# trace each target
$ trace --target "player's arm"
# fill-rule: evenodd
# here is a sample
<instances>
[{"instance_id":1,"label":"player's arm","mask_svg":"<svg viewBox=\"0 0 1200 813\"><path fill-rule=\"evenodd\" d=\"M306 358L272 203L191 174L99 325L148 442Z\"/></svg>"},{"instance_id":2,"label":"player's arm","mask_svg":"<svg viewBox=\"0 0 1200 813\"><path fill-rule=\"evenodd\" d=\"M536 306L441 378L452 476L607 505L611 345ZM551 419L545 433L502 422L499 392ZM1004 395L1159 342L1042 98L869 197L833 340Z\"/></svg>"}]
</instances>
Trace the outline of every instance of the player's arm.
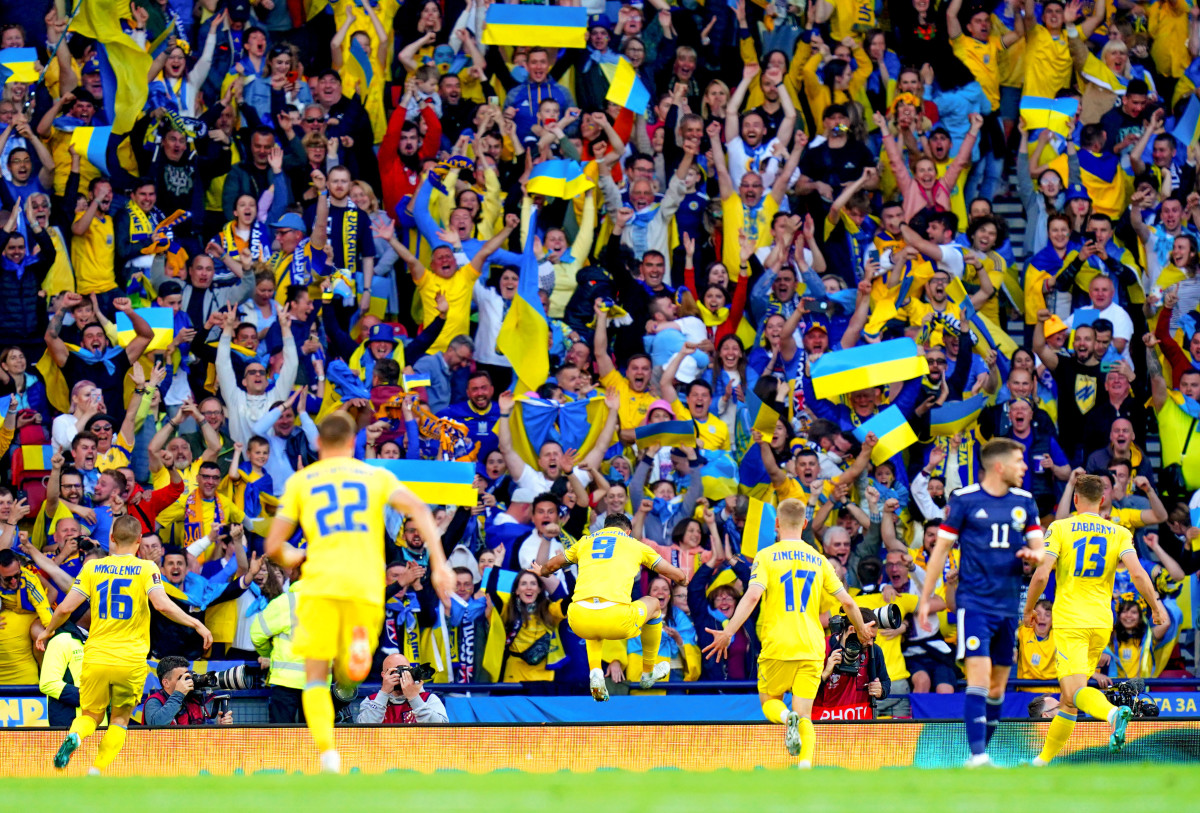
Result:
<instances>
[{"instance_id":1,"label":"player's arm","mask_svg":"<svg viewBox=\"0 0 1200 813\"><path fill-rule=\"evenodd\" d=\"M1153 600L1151 607L1153 623L1157 626L1169 623L1169 617L1149 576L1141 564L1135 550L1127 550L1121 557L1139 594Z\"/></svg>"},{"instance_id":2,"label":"player's arm","mask_svg":"<svg viewBox=\"0 0 1200 813\"><path fill-rule=\"evenodd\" d=\"M1024 621L1025 625L1032 628L1034 624L1034 609L1049 582L1050 575L1055 569L1057 558L1053 553L1049 552L1035 571L1029 584L1024 611Z\"/></svg>"},{"instance_id":3,"label":"player's arm","mask_svg":"<svg viewBox=\"0 0 1200 813\"><path fill-rule=\"evenodd\" d=\"M739 602L733 615L723 630L706 629L713 637L712 641L703 651L706 657L715 657L718 663L726 656L728 648L735 634L748 619L759 602L765 590L763 585L752 583Z\"/></svg>"},{"instance_id":4,"label":"player's arm","mask_svg":"<svg viewBox=\"0 0 1200 813\"><path fill-rule=\"evenodd\" d=\"M875 634L874 626L868 627L862 617L860 609L848 592L843 588L835 594L847 615L854 625L860 640L865 646L869 646L873 641Z\"/></svg>"},{"instance_id":5,"label":"player's arm","mask_svg":"<svg viewBox=\"0 0 1200 813\"><path fill-rule=\"evenodd\" d=\"M560 553L551 558L545 563L540 566L540 574L543 578L547 578L565 567L567 563L565 553Z\"/></svg>"},{"instance_id":6,"label":"player's arm","mask_svg":"<svg viewBox=\"0 0 1200 813\"><path fill-rule=\"evenodd\" d=\"M35 647L40 652L45 652L46 643L57 629L71 617L72 613L88 598L81 591L73 589L68 591L66 595L55 610L51 618L35 641Z\"/></svg>"},{"instance_id":7,"label":"player's arm","mask_svg":"<svg viewBox=\"0 0 1200 813\"><path fill-rule=\"evenodd\" d=\"M667 562L665 559L660 558L653 568L655 572L681 585L686 585L688 580L685 572L680 568Z\"/></svg>"},{"instance_id":8,"label":"player's arm","mask_svg":"<svg viewBox=\"0 0 1200 813\"><path fill-rule=\"evenodd\" d=\"M958 539L958 533L943 525L939 530L935 547L928 557L925 569L927 574L934 574L941 573L950 551ZM923 627L927 624L929 614L931 610L930 599L936 586L936 578L926 578L922 588L917 610L918 620Z\"/></svg>"},{"instance_id":9,"label":"player's arm","mask_svg":"<svg viewBox=\"0 0 1200 813\"><path fill-rule=\"evenodd\" d=\"M297 526L295 521L277 514L272 520L267 538L264 542L264 552L267 558L284 568L290 570L301 564L305 558L305 554L289 542Z\"/></svg>"},{"instance_id":10,"label":"player's arm","mask_svg":"<svg viewBox=\"0 0 1200 813\"><path fill-rule=\"evenodd\" d=\"M429 553L433 585L441 600L448 600L454 589L455 575L448 565L437 525L428 506L406 487L401 485L390 493L388 500L389 505L411 519L419 531Z\"/></svg>"},{"instance_id":11,"label":"player's arm","mask_svg":"<svg viewBox=\"0 0 1200 813\"><path fill-rule=\"evenodd\" d=\"M202 637L204 649L208 649L212 644L212 634L205 625L185 612L168 597L164 589L160 588L154 588L148 594L149 602L157 611L175 623L192 628Z\"/></svg>"}]
</instances>

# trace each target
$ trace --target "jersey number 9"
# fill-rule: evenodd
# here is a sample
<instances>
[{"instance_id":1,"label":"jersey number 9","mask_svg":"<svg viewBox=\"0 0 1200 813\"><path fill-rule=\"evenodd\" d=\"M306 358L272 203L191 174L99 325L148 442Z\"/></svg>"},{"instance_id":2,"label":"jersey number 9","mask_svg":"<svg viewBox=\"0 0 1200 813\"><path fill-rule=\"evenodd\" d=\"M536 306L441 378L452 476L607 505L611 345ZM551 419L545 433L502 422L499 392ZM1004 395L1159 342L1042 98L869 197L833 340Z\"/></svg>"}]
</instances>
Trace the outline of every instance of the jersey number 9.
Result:
<instances>
[{"instance_id":1,"label":"jersey number 9","mask_svg":"<svg viewBox=\"0 0 1200 813\"><path fill-rule=\"evenodd\" d=\"M132 580L125 578L99 581L96 586L99 596L98 607L99 619L125 620L130 618L133 613L133 601L131 596L125 595L121 592L132 584Z\"/></svg>"},{"instance_id":2,"label":"jersey number 9","mask_svg":"<svg viewBox=\"0 0 1200 813\"><path fill-rule=\"evenodd\" d=\"M367 532L368 526L359 517L367 510L368 494L366 486L358 482L347 482L336 486L329 484L317 486L313 490L314 496L324 496L328 501L326 505L316 511L314 516L321 536L346 532ZM340 520L330 518L341 508Z\"/></svg>"},{"instance_id":3,"label":"jersey number 9","mask_svg":"<svg viewBox=\"0 0 1200 813\"><path fill-rule=\"evenodd\" d=\"M592 538L592 559L609 559L613 557L616 540L614 536Z\"/></svg>"}]
</instances>

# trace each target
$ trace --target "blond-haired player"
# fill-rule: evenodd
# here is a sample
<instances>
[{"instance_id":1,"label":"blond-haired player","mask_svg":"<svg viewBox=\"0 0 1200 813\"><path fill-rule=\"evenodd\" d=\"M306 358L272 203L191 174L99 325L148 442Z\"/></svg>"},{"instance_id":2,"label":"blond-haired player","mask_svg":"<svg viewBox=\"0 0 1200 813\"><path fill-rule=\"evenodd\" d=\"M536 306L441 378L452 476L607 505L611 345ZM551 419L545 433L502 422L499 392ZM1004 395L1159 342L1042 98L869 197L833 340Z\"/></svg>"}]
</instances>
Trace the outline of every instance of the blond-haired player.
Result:
<instances>
[{"instance_id":1,"label":"blond-haired player","mask_svg":"<svg viewBox=\"0 0 1200 813\"><path fill-rule=\"evenodd\" d=\"M1105 719L1112 727L1109 750L1118 751L1124 743L1126 727L1133 714L1127 706L1114 707L1098 689L1086 686L1112 633L1112 594L1117 564L1124 562L1139 593L1150 602L1155 623L1164 623L1168 615L1137 556L1129 530L1099 516L1106 483L1096 475L1080 475L1076 481L1073 499L1077 515L1051 523L1046 534L1046 557L1031 579L1025 609L1025 623L1032 627L1036 605L1053 571L1056 576L1056 594L1053 606L1056 650L1056 672L1062 691L1059 712L1051 722L1042 752L1032 763L1039 766L1047 765L1065 744L1074 729L1078 708L1097 719Z\"/></svg>"},{"instance_id":2,"label":"blond-haired player","mask_svg":"<svg viewBox=\"0 0 1200 813\"><path fill-rule=\"evenodd\" d=\"M406 514L417 526L430 554L431 579L440 597L446 600L454 588L454 574L447 565L439 534L430 509L391 473L353 458L357 425L345 412L334 412L321 421L318 432L319 460L289 478L265 543L266 555L287 569L303 563L303 577L298 586L297 624L293 644L295 653L305 658L306 686L301 699L309 731L319 751L322 771L340 772L340 759L333 742L334 707L327 687L331 660L340 695L349 696L367 675L384 618L385 578L384 538L385 508L389 506ZM300 550L288 542L298 525L306 538L306 550Z\"/></svg>"},{"instance_id":3,"label":"blond-haired player","mask_svg":"<svg viewBox=\"0 0 1200 813\"><path fill-rule=\"evenodd\" d=\"M113 521L108 557L86 561L73 585L34 644L43 652L47 641L86 599L90 604L91 619L88 638L85 644L79 691L80 713L54 757L55 768L65 768L83 739L95 732L111 703L109 722L90 772L97 774L111 763L124 745L129 718L140 700L145 682L150 641L150 606L174 622L193 628L203 639L205 649L213 643L209 629L178 607L165 593L156 563L135 557L142 537L141 523L128 514Z\"/></svg>"},{"instance_id":4,"label":"blond-haired player","mask_svg":"<svg viewBox=\"0 0 1200 813\"><path fill-rule=\"evenodd\" d=\"M805 504L793 498L780 501L776 512L779 541L758 552L753 562L750 584L724 630L708 630L714 639L703 651L719 660L726 655L730 642L765 595L758 624L762 645L758 662L758 689L764 715L770 721L786 725L785 745L790 755L800 757L799 768L811 767L816 745L811 713L825 659L826 642L820 616L823 595L839 600L865 648L871 646L875 628L865 625L859 609L824 556L800 538L805 526ZM788 710L781 697L790 690L792 694L792 710Z\"/></svg>"}]
</instances>

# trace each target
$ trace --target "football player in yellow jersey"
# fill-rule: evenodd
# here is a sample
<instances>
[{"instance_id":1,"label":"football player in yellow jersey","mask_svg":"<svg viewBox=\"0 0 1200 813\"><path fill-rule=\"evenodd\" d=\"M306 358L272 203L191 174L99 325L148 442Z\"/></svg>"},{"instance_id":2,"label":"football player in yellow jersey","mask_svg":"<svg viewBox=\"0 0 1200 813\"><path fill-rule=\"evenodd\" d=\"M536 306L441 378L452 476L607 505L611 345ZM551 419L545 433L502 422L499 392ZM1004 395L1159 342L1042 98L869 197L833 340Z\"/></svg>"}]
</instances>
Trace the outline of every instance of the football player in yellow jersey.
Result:
<instances>
[{"instance_id":1,"label":"football player in yellow jersey","mask_svg":"<svg viewBox=\"0 0 1200 813\"><path fill-rule=\"evenodd\" d=\"M724 658L732 639L765 594L765 601L758 618L761 647L758 663L758 690L765 718L786 726L785 745L790 756L800 756L799 768L811 768L816 742L810 715L824 665L826 641L820 618L825 596L837 599L852 622L865 648L871 646L875 628L865 626L860 610L825 557L800 539L805 526L805 505L797 499L785 499L777 506L777 530L780 541L758 552L754 560L750 584L724 630L707 630L714 638L704 651L707 657ZM781 697L790 690L792 694L792 708L789 712Z\"/></svg>"},{"instance_id":2,"label":"football player in yellow jersey","mask_svg":"<svg viewBox=\"0 0 1200 813\"><path fill-rule=\"evenodd\" d=\"M54 758L55 768L64 769L83 739L94 732L111 704L108 729L103 737L90 773L97 774L114 760L124 744L129 719L142 694L147 668L146 658L150 648L150 606L174 622L194 629L201 635L205 649L212 645L210 630L179 608L165 593L157 564L135 557L142 537L142 526L135 517L127 515L114 520L110 536L110 556L86 562L73 585L34 644L43 652L47 641L86 599L91 605L90 635L85 643L79 693L81 714L76 718Z\"/></svg>"},{"instance_id":3,"label":"football player in yellow jersey","mask_svg":"<svg viewBox=\"0 0 1200 813\"><path fill-rule=\"evenodd\" d=\"M1105 489L1104 477L1084 474L1076 478L1073 499L1077 512L1074 517L1053 522L1046 533L1046 558L1037 569L1028 588L1025 610L1026 625L1033 626L1035 608L1053 570L1057 582L1054 612L1057 675L1062 691L1060 709L1049 728L1043 750L1032 764L1044 767L1062 749L1074 728L1077 708L1097 719L1106 719L1113 728L1109 749L1117 752L1124 744L1126 727L1133 714L1127 706L1114 707L1098 689L1086 686L1112 633L1112 593L1118 559L1124 562L1138 591L1152 602L1154 622L1161 623L1168 616L1151 581L1139 561L1128 530L1099 516Z\"/></svg>"},{"instance_id":4,"label":"football player in yellow jersey","mask_svg":"<svg viewBox=\"0 0 1200 813\"><path fill-rule=\"evenodd\" d=\"M632 525L624 514L614 514L607 518L602 529L581 539L563 553L558 554L540 566L541 576L548 577L570 563L578 565L578 578L566 613L573 632L585 641L589 664L589 681L593 699L606 702L609 696L601 666L603 641L623 641L640 635L643 655L643 669L640 681L642 689L651 689L655 682L669 676L670 663L658 659L663 624L660 603L657 598L646 596L631 602L631 585L644 566L682 585L687 583L686 574L679 568L668 563L653 549L631 536Z\"/></svg>"},{"instance_id":5,"label":"football player in yellow jersey","mask_svg":"<svg viewBox=\"0 0 1200 813\"><path fill-rule=\"evenodd\" d=\"M331 660L339 695L352 697L357 686L367 675L383 622L385 593L384 510L389 505L413 520L429 552L432 582L441 599L449 599L456 577L447 565L439 533L429 508L389 472L354 459L356 424L345 412L333 412L321 422L318 432L319 460L290 477L264 545L266 555L288 570L303 564L303 577L298 587L297 627L293 641L294 652L305 658L306 682L302 702L308 727L318 749L323 772L340 773L340 758L333 744L334 709L327 685ZM299 550L288 542L298 525L307 539L307 550Z\"/></svg>"}]
</instances>

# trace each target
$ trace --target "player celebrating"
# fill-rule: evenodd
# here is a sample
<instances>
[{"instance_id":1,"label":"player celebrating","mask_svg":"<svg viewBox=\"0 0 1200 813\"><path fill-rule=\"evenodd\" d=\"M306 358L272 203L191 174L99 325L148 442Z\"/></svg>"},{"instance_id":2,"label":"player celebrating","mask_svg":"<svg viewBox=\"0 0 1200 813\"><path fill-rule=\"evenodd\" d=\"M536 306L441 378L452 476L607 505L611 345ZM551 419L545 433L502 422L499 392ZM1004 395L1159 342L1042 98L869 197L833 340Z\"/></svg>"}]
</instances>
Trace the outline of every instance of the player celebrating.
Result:
<instances>
[{"instance_id":1,"label":"player celebrating","mask_svg":"<svg viewBox=\"0 0 1200 813\"><path fill-rule=\"evenodd\" d=\"M799 767L810 768L815 751L815 734L811 719L813 702L818 689L825 658L825 637L820 619L822 596L828 595L839 599L865 647L869 647L874 637L874 628L865 626L859 609L826 558L800 539L805 526L805 505L797 499L785 499L777 506L777 525L780 541L758 552L753 563L750 583L724 630L708 630L714 639L703 652L719 661L726 655L731 641L765 593L766 599L760 615L759 631L762 644L758 662L758 691L766 719L786 725L785 745L790 756L800 756ZM793 708L789 712L781 697L791 691Z\"/></svg>"},{"instance_id":2,"label":"player celebrating","mask_svg":"<svg viewBox=\"0 0 1200 813\"><path fill-rule=\"evenodd\" d=\"M1049 727L1043 750L1032 764L1046 766L1062 749L1074 729L1078 708L1097 719L1106 719L1112 727L1109 750L1118 751L1124 743L1126 727L1133 713L1128 706L1114 707L1098 689L1087 686L1088 677L1095 672L1099 658L1110 638L1113 624L1111 606L1117 563L1123 561L1140 594L1151 600L1154 623L1165 623L1168 615L1137 556L1129 530L1099 516L1106 486L1103 478L1092 475L1080 475L1076 481L1073 498L1077 516L1052 522L1046 534L1046 557L1033 576L1026 601L1025 622L1032 627L1034 608L1051 575L1055 571L1054 634L1057 651L1056 670L1062 691L1060 708Z\"/></svg>"},{"instance_id":3,"label":"player celebrating","mask_svg":"<svg viewBox=\"0 0 1200 813\"><path fill-rule=\"evenodd\" d=\"M681 569L665 562L656 551L631 536L632 525L624 515L616 514L608 517L602 529L581 539L564 552L553 557L539 568L543 577L548 577L569 563L578 564L578 577L567 613L572 631L585 641L590 671L589 681L593 699L605 702L609 697L601 664L602 645L605 640L623 641L640 635L643 654L643 671L640 681L641 689L651 689L655 682L668 676L670 663L659 659L662 630L662 618L658 599L647 596L631 602L632 583L644 566L680 584L686 584L686 576Z\"/></svg>"},{"instance_id":4,"label":"player celebrating","mask_svg":"<svg viewBox=\"0 0 1200 813\"><path fill-rule=\"evenodd\" d=\"M454 574L447 566L438 531L429 508L387 471L354 459L356 424L345 412L334 412L321 421L318 437L319 461L298 471L289 479L265 543L265 554L287 569L304 564L296 616L294 651L305 659L306 681L302 702L308 728L319 751L322 771L339 773L341 760L333 744L334 709L328 688L329 662L334 661L334 675L340 695L350 696L368 673L384 617L385 577L384 544L384 508L389 505L407 515L416 524L430 554L431 577L440 597L446 600L454 586ZM308 543L304 552L287 542L299 524Z\"/></svg>"},{"instance_id":5,"label":"player celebrating","mask_svg":"<svg viewBox=\"0 0 1200 813\"><path fill-rule=\"evenodd\" d=\"M967 687L964 708L964 722L971 753L967 768L991 764L986 749L998 726L1008 676L1012 667L1016 629L1020 616L1020 593L1023 582L1023 558L1040 563L1043 555L1043 536L1034 499L1030 493L1018 487L1022 483L1026 469L1023 443L1000 437L983 445L981 452L982 481L955 492L926 567L928 573L941 573L949 551L959 542L960 564L956 602L958 609L958 658L965 658ZM936 579L925 580L918 608L919 623L926 626Z\"/></svg>"},{"instance_id":6,"label":"player celebrating","mask_svg":"<svg viewBox=\"0 0 1200 813\"><path fill-rule=\"evenodd\" d=\"M90 633L85 643L79 691L80 713L54 757L55 768L64 769L83 739L94 732L111 704L110 721L89 774L98 774L114 760L124 745L129 718L143 693L150 645L150 605L172 621L193 628L203 639L205 649L213 643L210 631L202 624L185 613L164 592L158 567L152 562L135 557L142 537L141 523L129 514L114 520L110 536L110 556L86 562L69 593L58 606L45 630L36 639L37 650L45 651L46 642L86 599L91 605Z\"/></svg>"}]
</instances>

